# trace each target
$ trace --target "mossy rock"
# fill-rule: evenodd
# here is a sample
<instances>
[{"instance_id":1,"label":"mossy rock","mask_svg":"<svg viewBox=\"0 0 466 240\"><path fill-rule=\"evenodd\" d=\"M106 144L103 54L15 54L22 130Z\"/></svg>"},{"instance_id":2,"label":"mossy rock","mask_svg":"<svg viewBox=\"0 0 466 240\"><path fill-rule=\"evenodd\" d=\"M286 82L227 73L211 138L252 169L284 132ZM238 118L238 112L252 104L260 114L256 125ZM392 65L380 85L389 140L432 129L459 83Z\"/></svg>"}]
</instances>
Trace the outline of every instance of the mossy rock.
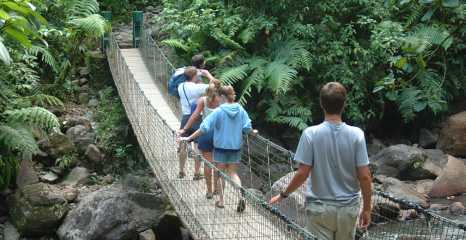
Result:
<instances>
[{"instance_id":1,"label":"mossy rock","mask_svg":"<svg viewBox=\"0 0 466 240\"><path fill-rule=\"evenodd\" d=\"M9 213L12 222L21 234L22 236L31 237L36 237L46 235L54 232L60 224L63 218L69 210L67 202L55 187L42 183L35 184L29 185L20 189L12 196L8 199L9 209Z\"/></svg>"}]
</instances>

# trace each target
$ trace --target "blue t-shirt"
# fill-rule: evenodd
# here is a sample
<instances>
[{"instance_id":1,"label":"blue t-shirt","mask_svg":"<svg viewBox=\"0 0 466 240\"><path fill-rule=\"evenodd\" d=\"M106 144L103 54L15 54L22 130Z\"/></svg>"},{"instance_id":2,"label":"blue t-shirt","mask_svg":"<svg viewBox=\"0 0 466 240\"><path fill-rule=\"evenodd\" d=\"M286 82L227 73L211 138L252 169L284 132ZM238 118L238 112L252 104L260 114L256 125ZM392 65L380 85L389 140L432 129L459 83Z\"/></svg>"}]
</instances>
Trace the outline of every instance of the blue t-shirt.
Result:
<instances>
[{"instance_id":1,"label":"blue t-shirt","mask_svg":"<svg viewBox=\"0 0 466 240\"><path fill-rule=\"evenodd\" d=\"M324 201L328 203L333 203L337 205L348 205L360 199L360 189L357 171L357 167L366 166L369 164L364 133L361 129L342 123L331 123L326 121L318 125L310 127L304 130L300 139L294 159L297 162L313 167L310 177L307 181L307 185L306 196L308 201Z\"/></svg>"}]
</instances>

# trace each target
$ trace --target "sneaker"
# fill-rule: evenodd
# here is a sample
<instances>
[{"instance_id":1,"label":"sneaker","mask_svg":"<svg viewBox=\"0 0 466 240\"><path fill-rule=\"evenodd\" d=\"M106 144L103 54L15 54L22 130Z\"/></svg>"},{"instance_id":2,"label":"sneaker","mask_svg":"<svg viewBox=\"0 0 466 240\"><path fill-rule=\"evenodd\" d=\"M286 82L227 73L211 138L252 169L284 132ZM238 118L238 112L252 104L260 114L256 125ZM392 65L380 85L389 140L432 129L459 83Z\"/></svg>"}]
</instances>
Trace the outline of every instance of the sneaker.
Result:
<instances>
[{"instance_id":1,"label":"sneaker","mask_svg":"<svg viewBox=\"0 0 466 240\"><path fill-rule=\"evenodd\" d=\"M237 212L241 213L244 212L244 211L246 207L246 203L244 199L240 199L242 200L239 200L237 208Z\"/></svg>"},{"instance_id":2,"label":"sneaker","mask_svg":"<svg viewBox=\"0 0 466 240\"><path fill-rule=\"evenodd\" d=\"M183 179L185 177L185 173L183 172L179 172L178 178Z\"/></svg>"}]
</instances>

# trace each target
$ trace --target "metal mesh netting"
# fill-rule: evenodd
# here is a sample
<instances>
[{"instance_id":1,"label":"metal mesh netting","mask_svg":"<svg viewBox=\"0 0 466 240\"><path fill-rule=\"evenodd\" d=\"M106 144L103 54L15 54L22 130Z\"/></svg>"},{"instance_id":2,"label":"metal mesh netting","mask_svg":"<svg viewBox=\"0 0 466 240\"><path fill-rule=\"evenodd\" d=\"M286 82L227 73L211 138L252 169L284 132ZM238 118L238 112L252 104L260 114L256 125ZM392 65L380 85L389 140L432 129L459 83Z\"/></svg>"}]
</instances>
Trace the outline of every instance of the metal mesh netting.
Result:
<instances>
[{"instance_id":1,"label":"metal mesh netting","mask_svg":"<svg viewBox=\"0 0 466 240\"><path fill-rule=\"evenodd\" d=\"M239 172L244 186L239 187L225 174L220 171L220 175L226 179L225 198L225 209L218 209L213 206L213 202L204 199L205 185L203 181L192 181L192 171L185 179L178 179L178 160L177 145L175 141L175 128L166 122L164 114L157 111L141 86L135 79L127 65L116 42L112 39L108 54L110 67L124 105L142 148L165 192L169 197L176 210L186 225L197 239L314 239L313 235L305 229L308 220L304 206L303 187L277 206L269 206L265 200L282 190L289 183L296 167L292 161L293 153L260 136L245 136L242 162ZM375 191L373 201L373 221L368 232L359 234L360 239L466 239L465 226L441 217L414 204L394 198L384 193ZM178 99L168 94L167 88L169 79L174 70L173 65L151 37L144 32L140 48L140 52L151 77L157 84L164 101L176 116L180 116ZM247 210L239 215L235 210L241 191L247 202ZM400 217L404 211L415 211L417 216L412 220L401 222ZM215 169L216 168L204 159L203 163ZM188 161L187 169L192 169L192 161ZM197 154L194 150L191 155Z\"/></svg>"}]
</instances>

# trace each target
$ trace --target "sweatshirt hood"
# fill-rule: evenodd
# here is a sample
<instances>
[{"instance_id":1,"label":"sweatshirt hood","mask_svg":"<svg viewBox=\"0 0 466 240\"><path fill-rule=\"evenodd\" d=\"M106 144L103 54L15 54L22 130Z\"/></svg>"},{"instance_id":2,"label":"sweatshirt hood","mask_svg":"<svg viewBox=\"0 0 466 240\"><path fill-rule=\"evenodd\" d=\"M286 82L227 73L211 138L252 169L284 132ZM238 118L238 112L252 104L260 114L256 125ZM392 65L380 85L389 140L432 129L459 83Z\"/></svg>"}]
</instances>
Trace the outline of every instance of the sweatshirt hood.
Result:
<instances>
[{"instance_id":1,"label":"sweatshirt hood","mask_svg":"<svg viewBox=\"0 0 466 240\"><path fill-rule=\"evenodd\" d=\"M240 111L240 105L237 103L229 104L228 103L220 105L220 109L226 113L230 118L235 118L238 114Z\"/></svg>"}]
</instances>

